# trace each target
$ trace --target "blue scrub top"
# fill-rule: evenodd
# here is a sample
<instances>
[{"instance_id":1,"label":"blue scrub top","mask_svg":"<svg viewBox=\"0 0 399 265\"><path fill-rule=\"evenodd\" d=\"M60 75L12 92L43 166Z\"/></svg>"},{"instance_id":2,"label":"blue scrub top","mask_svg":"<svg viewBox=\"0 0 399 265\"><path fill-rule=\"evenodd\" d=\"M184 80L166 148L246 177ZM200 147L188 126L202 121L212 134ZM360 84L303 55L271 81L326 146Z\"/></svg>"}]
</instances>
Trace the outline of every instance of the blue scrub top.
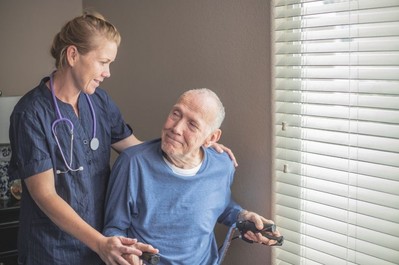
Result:
<instances>
[{"instance_id":1,"label":"blue scrub top","mask_svg":"<svg viewBox=\"0 0 399 265\"><path fill-rule=\"evenodd\" d=\"M103 230L104 200L110 172L110 164L111 144L120 141L133 133L125 123L119 110L115 104L104 90L97 88L95 93L90 96L96 115L97 130L96 135L100 143L99 148L94 151L90 149L90 141L93 135L93 118L89 104L84 94L80 94L78 103L79 111L79 117L75 114L71 105L58 101L59 108L62 116L71 120L74 126L74 135L72 161L72 168L84 167L84 171L69 172L62 174L55 174L56 170L63 171L67 170L51 128L53 123L57 118L51 93L45 84L50 79L46 76L38 86L23 96L13 111L10 121L10 137L12 152L9 170L10 177L15 179L19 178L24 179L52 168L54 170L56 191L86 222L99 231ZM101 259L84 244L59 229L37 206L24 185L20 214L20 226L18 243L19 258L20 264L102 264ZM67 161L71 161L70 150L70 134L65 122L57 125L57 136Z\"/></svg>"}]
</instances>

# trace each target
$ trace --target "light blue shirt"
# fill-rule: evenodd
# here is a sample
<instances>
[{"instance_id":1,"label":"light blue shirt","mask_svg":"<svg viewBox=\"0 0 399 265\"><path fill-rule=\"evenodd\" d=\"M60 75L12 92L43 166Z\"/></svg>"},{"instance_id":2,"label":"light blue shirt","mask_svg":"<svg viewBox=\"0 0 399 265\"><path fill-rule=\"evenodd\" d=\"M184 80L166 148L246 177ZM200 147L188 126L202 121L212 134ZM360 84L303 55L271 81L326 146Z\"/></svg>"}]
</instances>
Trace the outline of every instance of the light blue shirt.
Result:
<instances>
[{"instance_id":1,"label":"light blue shirt","mask_svg":"<svg viewBox=\"0 0 399 265\"><path fill-rule=\"evenodd\" d=\"M150 244L159 249L161 257L160 265L211 265L216 264L218 256L218 247L215 239L214 228L217 222L221 222L228 226L236 222L239 212L243 209L232 199L230 188L233 182L234 166L227 154L219 154L212 148L203 149L205 153L203 163L195 176L181 176L173 172L163 159L160 143L162 142L158 139L132 147L124 151L118 158L112 170L106 202L105 226L104 235L119 235L128 236Z\"/></svg>"}]
</instances>

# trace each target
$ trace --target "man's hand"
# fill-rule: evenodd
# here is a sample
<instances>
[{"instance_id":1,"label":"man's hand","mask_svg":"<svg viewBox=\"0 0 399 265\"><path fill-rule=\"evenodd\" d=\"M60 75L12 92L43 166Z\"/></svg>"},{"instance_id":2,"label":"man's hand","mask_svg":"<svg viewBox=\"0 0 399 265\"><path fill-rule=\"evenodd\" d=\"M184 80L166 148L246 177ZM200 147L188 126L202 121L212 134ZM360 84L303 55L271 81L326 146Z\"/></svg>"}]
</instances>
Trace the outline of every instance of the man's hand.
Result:
<instances>
[{"instance_id":1,"label":"man's hand","mask_svg":"<svg viewBox=\"0 0 399 265\"><path fill-rule=\"evenodd\" d=\"M123 257L124 258L132 265L141 265L146 264L141 257L143 254L142 254L139 256L132 254L124 254ZM141 250L142 252L142 253L146 252L148 253L155 254L159 253L159 250L154 248L150 245L138 242L135 245L136 248Z\"/></svg>"},{"instance_id":2,"label":"man's hand","mask_svg":"<svg viewBox=\"0 0 399 265\"><path fill-rule=\"evenodd\" d=\"M252 212L244 210L240 213L238 220L247 220L253 222L258 230L262 230L264 226L264 224L274 224L274 222L263 217L253 212ZM263 233L255 233L251 231L247 231L244 235L245 238L249 240L270 246L279 243L275 240L269 239L266 237L261 234ZM277 229L273 232L265 232L272 236L276 237L280 237L281 235L280 233Z\"/></svg>"},{"instance_id":3,"label":"man's hand","mask_svg":"<svg viewBox=\"0 0 399 265\"><path fill-rule=\"evenodd\" d=\"M129 261L129 264L134 265L142 265L144 264L143 260L139 258L140 257L133 254L124 254L123 257L128 263Z\"/></svg>"}]
</instances>

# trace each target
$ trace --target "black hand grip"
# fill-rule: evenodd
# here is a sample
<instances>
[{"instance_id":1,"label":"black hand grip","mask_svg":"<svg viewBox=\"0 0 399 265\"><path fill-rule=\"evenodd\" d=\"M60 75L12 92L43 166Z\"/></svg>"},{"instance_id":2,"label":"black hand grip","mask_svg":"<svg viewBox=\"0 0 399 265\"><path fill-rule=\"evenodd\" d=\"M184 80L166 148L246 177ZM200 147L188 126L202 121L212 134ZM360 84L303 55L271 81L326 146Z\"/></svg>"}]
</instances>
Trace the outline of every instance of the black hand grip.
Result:
<instances>
[{"instance_id":1,"label":"black hand grip","mask_svg":"<svg viewBox=\"0 0 399 265\"><path fill-rule=\"evenodd\" d=\"M140 257L146 264L150 265L154 265L158 264L160 260L160 256L157 254L147 252L143 252L143 253Z\"/></svg>"},{"instance_id":2,"label":"black hand grip","mask_svg":"<svg viewBox=\"0 0 399 265\"><path fill-rule=\"evenodd\" d=\"M275 232L277 227L273 224L265 223L263 229L260 230L256 228L255 223L254 223L250 221L246 220L244 221L238 221L236 224L237 229L240 231L243 240L249 243L253 243L253 241L248 239L244 237L244 235L247 231L251 231L255 233L260 233L267 238L272 240L276 240L278 242L273 245L270 246L280 246L282 245L284 241L284 237L282 236L278 237L268 234L268 232Z\"/></svg>"},{"instance_id":3,"label":"black hand grip","mask_svg":"<svg viewBox=\"0 0 399 265\"><path fill-rule=\"evenodd\" d=\"M236 226L241 233L244 233L248 231L251 231L255 233L260 233L264 234L266 232L275 232L276 228L275 224L265 223L263 229L260 230L256 228L255 223L254 223L250 221L246 220L244 221L238 221L236 224Z\"/></svg>"}]
</instances>

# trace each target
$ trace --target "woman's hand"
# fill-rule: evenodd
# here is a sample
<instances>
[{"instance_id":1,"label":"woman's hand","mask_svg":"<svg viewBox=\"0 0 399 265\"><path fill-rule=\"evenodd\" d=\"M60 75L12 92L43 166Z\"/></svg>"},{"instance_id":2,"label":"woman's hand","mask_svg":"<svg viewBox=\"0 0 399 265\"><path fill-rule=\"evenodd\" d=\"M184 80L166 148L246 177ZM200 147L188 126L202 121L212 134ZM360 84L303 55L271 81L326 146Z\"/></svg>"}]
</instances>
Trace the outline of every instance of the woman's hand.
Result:
<instances>
[{"instance_id":1,"label":"woman's hand","mask_svg":"<svg viewBox=\"0 0 399 265\"><path fill-rule=\"evenodd\" d=\"M239 166L234 155L232 151L228 148L222 144L216 143L215 142L212 146L217 152L221 153L226 152L230 157L233 162L235 167Z\"/></svg>"},{"instance_id":2,"label":"woman's hand","mask_svg":"<svg viewBox=\"0 0 399 265\"><path fill-rule=\"evenodd\" d=\"M98 253L103 261L108 265L134 265L141 264L137 256L141 256L143 252L158 253L159 251L150 245L138 242L134 239L123 237L105 237L100 243Z\"/></svg>"}]
</instances>

